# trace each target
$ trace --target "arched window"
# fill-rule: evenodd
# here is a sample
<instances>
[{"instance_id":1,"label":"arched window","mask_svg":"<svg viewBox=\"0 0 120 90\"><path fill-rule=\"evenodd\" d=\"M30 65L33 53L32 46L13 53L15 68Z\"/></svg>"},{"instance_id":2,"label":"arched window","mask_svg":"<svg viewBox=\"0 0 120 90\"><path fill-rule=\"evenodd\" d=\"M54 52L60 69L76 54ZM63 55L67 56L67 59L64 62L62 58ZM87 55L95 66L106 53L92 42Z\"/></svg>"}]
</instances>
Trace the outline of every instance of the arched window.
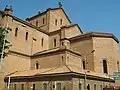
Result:
<instances>
[{"instance_id":1,"label":"arched window","mask_svg":"<svg viewBox=\"0 0 120 90\"><path fill-rule=\"evenodd\" d=\"M28 40L28 32L26 32L25 40Z\"/></svg>"},{"instance_id":2,"label":"arched window","mask_svg":"<svg viewBox=\"0 0 120 90\"><path fill-rule=\"evenodd\" d=\"M61 83L57 83L56 88L56 90L61 90Z\"/></svg>"},{"instance_id":3,"label":"arched window","mask_svg":"<svg viewBox=\"0 0 120 90\"><path fill-rule=\"evenodd\" d=\"M87 88L87 90L90 90L90 85L88 83Z\"/></svg>"},{"instance_id":4,"label":"arched window","mask_svg":"<svg viewBox=\"0 0 120 90\"><path fill-rule=\"evenodd\" d=\"M36 62L36 69L39 69L39 64L40 63Z\"/></svg>"},{"instance_id":5,"label":"arched window","mask_svg":"<svg viewBox=\"0 0 120 90\"><path fill-rule=\"evenodd\" d=\"M64 46L64 42L62 42L62 46Z\"/></svg>"},{"instance_id":6,"label":"arched window","mask_svg":"<svg viewBox=\"0 0 120 90\"><path fill-rule=\"evenodd\" d=\"M87 69L85 67L85 60L82 60L83 68L83 69Z\"/></svg>"},{"instance_id":7,"label":"arched window","mask_svg":"<svg viewBox=\"0 0 120 90\"><path fill-rule=\"evenodd\" d=\"M79 90L82 90L82 85L83 84L79 83Z\"/></svg>"},{"instance_id":8,"label":"arched window","mask_svg":"<svg viewBox=\"0 0 120 90\"><path fill-rule=\"evenodd\" d=\"M60 23L62 26L62 19L60 19Z\"/></svg>"},{"instance_id":9,"label":"arched window","mask_svg":"<svg viewBox=\"0 0 120 90\"><path fill-rule=\"evenodd\" d=\"M43 25L45 22L45 18L43 18Z\"/></svg>"},{"instance_id":10,"label":"arched window","mask_svg":"<svg viewBox=\"0 0 120 90\"><path fill-rule=\"evenodd\" d=\"M36 22L36 27L38 27L38 19Z\"/></svg>"},{"instance_id":11,"label":"arched window","mask_svg":"<svg viewBox=\"0 0 120 90\"><path fill-rule=\"evenodd\" d=\"M14 90L18 89L17 88L16 84L14 84Z\"/></svg>"},{"instance_id":12,"label":"arched window","mask_svg":"<svg viewBox=\"0 0 120 90\"><path fill-rule=\"evenodd\" d=\"M56 39L54 39L54 47L56 47Z\"/></svg>"},{"instance_id":13,"label":"arched window","mask_svg":"<svg viewBox=\"0 0 120 90\"><path fill-rule=\"evenodd\" d=\"M33 89L31 90L35 90L35 84L33 84Z\"/></svg>"},{"instance_id":14,"label":"arched window","mask_svg":"<svg viewBox=\"0 0 120 90\"><path fill-rule=\"evenodd\" d=\"M94 84L94 90L96 90L96 84Z\"/></svg>"},{"instance_id":15,"label":"arched window","mask_svg":"<svg viewBox=\"0 0 120 90\"><path fill-rule=\"evenodd\" d=\"M102 85L100 85L100 90L103 90Z\"/></svg>"},{"instance_id":16,"label":"arched window","mask_svg":"<svg viewBox=\"0 0 120 90\"><path fill-rule=\"evenodd\" d=\"M42 38L41 42L41 46L43 46L44 40L44 38Z\"/></svg>"},{"instance_id":17,"label":"arched window","mask_svg":"<svg viewBox=\"0 0 120 90\"><path fill-rule=\"evenodd\" d=\"M45 83L43 83L43 90L47 90L47 84Z\"/></svg>"},{"instance_id":18,"label":"arched window","mask_svg":"<svg viewBox=\"0 0 120 90\"><path fill-rule=\"evenodd\" d=\"M21 84L21 90L24 90L24 84Z\"/></svg>"},{"instance_id":19,"label":"arched window","mask_svg":"<svg viewBox=\"0 0 120 90\"><path fill-rule=\"evenodd\" d=\"M18 34L18 28L16 28L15 31L15 35L17 38Z\"/></svg>"},{"instance_id":20,"label":"arched window","mask_svg":"<svg viewBox=\"0 0 120 90\"><path fill-rule=\"evenodd\" d=\"M107 74L108 73L107 68L107 61L105 60L103 60L103 72Z\"/></svg>"},{"instance_id":21,"label":"arched window","mask_svg":"<svg viewBox=\"0 0 120 90\"><path fill-rule=\"evenodd\" d=\"M55 25L57 26L57 18L55 21Z\"/></svg>"},{"instance_id":22,"label":"arched window","mask_svg":"<svg viewBox=\"0 0 120 90\"><path fill-rule=\"evenodd\" d=\"M64 85L63 90L66 90L66 86L65 87Z\"/></svg>"},{"instance_id":23,"label":"arched window","mask_svg":"<svg viewBox=\"0 0 120 90\"><path fill-rule=\"evenodd\" d=\"M118 73L120 71L119 68L119 61L117 61L117 63Z\"/></svg>"},{"instance_id":24,"label":"arched window","mask_svg":"<svg viewBox=\"0 0 120 90\"><path fill-rule=\"evenodd\" d=\"M63 62L64 58L62 55L62 60Z\"/></svg>"}]
</instances>

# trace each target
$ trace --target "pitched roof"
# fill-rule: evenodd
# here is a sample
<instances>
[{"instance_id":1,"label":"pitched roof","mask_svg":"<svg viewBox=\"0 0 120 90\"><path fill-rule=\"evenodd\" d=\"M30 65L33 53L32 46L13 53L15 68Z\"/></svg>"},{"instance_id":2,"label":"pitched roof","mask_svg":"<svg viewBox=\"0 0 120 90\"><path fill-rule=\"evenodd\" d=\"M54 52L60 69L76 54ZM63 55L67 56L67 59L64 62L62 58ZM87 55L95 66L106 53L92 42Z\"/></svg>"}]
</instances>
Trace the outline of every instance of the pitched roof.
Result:
<instances>
[{"instance_id":1,"label":"pitched roof","mask_svg":"<svg viewBox=\"0 0 120 90\"><path fill-rule=\"evenodd\" d=\"M21 23L23 23L23 24L35 29L46 34L49 34L47 32L39 28L38 28L35 26L29 23L28 22L21 19L15 16L9 15L11 14L6 14L2 11L0 11L3 15L4 16L8 16L13 17L11 18Z\"/></svg>"},{"instance_id":2,"label":"pitched roof","mask_svg":"<svg viewBox=\"0 0 120 90\"><path fill-rule=\"evenodd\" d=\"M50 54L54 53L67 51L76 55L81 56L81 54L80 53L75 51L71 49L63 48L55 48L51 49L40 52L35 53L32 57L44 55Z\"/></svg>"},{"instance_id":3,"label":"pitched roof","mask_svg":"<svg viewBox=\"0 0 120 90\"><path fill-rule=\"evenodd\" d=\"M5 79L8 79L8 77L11 77L11 79L16 79L29 78L34 77L32 78L37 77L44 77L44 78L48 76L50 77L51 76L56 76L69 74L72 75L80 75L78 76L82 75L84 78L85 71L79 70L81 69L75 66L69 65L68 64L66 68L66 66L57 66L52 68L38 69L33 70L19 71L14 72L6 76ZM111 79L109 80L114 81L114 79L109 77L108 75L98 73L90 71L88 72L86 72L88 78L91 78L96 79L96 78L100 80L100 79L104 80L105 79ZM68 66L70 68L67 68Z\"/></svg>"},{"instance_id":4,"label":"pitched roof","mask_svg":"<svg viewBox=\"0 0 120 90\"><path fill-rule=\"evenodd\" d=\"M83 34L83 32L79 26L78 24L73 24L69 25L61 27L62 28L68 28L72 27L77 26L82 34Z\"/></svg>"},{"instance_id":5,"label":"pitched roof","mask_svg":"<svg viewBox=\"0 0 120 90\"><path fill-rule=\"evenodd\" d=\"M37 30L46 34L48 34L48 33L41 29L36 27L36 26L33 25L17 17L10 15L8 16L10 16L15 20L20 22L26 25L36 29Z\"/></svg>"},{"instance_id":6,"label":"pitched roof","mask_svg":"<svg viewBox=\"0 0 120 90\"><path fill-rule=\"evenodd\" d=\"M4 12L2 11L0 11L1 14L4 14Z\"/></svg>"},{"instance_id":7,"label":"pitched roof","mask_svg":"<svg viewBox=\"0 0 120 90\"><path fill-rule=\"evenodd\" d=\"M14 73L8 75L6 75L11 77L24 76L30 76L37 75L50 74L58 73L69 72L69 71L65 66L61 67L60 66L58 67L49 68L41 69L29 70L21 71L17 71Z\"/></svg>"},{"instance_id":8,"label":"pitched roof","mask_svg":"<svg viewBox=\"0 0 120 90\"><path fill-rule=\"evenodd\" d=\"M77 26L82 34L83 34L83 32L79 26L78 24L69 24L71 25L62 26L60 29L50 32L49 35L54 35L52 34L60 33L60 31L64 28L68 28L72 27Z\"/></svg>"},{"instance_id":9,"label":"pitched roof","mask_svg":"<svg viewBox=\"0 0 120 90\"><path fill-rule=\"evenodd\" d=\"M71 38L68 40L74 41L80 39L78 40L83 39L89 37L99 37L112 38L118 43L119 43L119 41L112 33L108 33L96 32L87 32L89 33L85 33Z\"/></svg>"},{"instance_id":10,"label":"pitched roof","mask_svg":"<svg viewBox=\"0 0 120 90\"><path fill-rule=\"evenodd\" d=\"M26 18L26 20L30 21L31 20L44 14L45 14L50 10L57 10L61 9L62 10L69 21L71 24L71 22L68 16L65 12L63 8L47 8L49 9L45 9L47 10L41 13L38 13L38 14L29 18Z\"/></svg>"}]
</instances>

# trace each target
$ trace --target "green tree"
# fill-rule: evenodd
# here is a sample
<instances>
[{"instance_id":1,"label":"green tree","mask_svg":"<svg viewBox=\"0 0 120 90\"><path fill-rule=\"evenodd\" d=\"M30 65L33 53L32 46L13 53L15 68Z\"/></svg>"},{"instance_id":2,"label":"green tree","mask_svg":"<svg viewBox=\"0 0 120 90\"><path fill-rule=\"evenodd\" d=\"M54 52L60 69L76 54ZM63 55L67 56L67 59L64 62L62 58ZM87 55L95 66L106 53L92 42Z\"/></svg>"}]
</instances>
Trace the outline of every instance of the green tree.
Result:
<instances>
[{"instance_id":1,"label":"green tree","mask_svg":"<svg viewBox=\"0 0 120 90\"><path fill-rule=\"evenodd\" d=\"M0 31L0 63L2 60L7 54L5 51L5 50L9 49L10 42L8 41L6 37L8 32L5 28L1 28Z\"/></svg>"}]
</instances>

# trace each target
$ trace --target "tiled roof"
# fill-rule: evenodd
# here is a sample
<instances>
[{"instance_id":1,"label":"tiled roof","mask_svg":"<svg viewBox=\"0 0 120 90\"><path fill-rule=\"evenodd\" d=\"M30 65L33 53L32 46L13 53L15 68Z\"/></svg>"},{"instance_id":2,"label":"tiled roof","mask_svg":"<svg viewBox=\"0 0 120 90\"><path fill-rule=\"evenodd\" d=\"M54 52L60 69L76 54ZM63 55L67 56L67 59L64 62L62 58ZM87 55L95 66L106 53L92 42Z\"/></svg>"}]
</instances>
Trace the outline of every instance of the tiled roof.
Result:
<instances>
[{"instance_id":1,"label":"tiled roof","mask_svg":"<svg viewBox=\"0 0 120 90\"><path fill-rule=\"evenodd\" d=\"M55 48L47 50L40 52L38 52L32 55L34 56L31 57L38 56L48 54L60 52L66 51L70 52L79 56L80 56L82 55L78 52L71 49L67 49L66 47L62 48L58 48L60 47L56 48Z\"/></svg>"},{"instance_id":2,"label":"tiled roof","mask_svg":"<svg viewBox=\"0 0 120 90\"><path fill-rule=\"evenodd\" d=\"M83 34L83 32L79 26L78 24L71 24L71 25L60 27L63 28L68 28L72 27L77 26L82 34Z\"/></svg>"},{"instance_id":3,"label":"tiled roof","mask_svg":"<svg viewBox=\"0 0 120 90\"><path fill-rule=\"evenodd\" d=\"M119 42L119 41L112 33L108 33L96 32L87 32L89 33L85 33L74 37L70 38L71 41L76 41L74 40L80 39L78 40L83 39L89 37L100 37L113 38L118 44Z\"/></svg>"},{"instance_id":4,"label":"tiled roof","mask_svg":"<svg viewBox=\"0 0 120 90\"><path fill-rule=\"evenodd\" d=\"M4 14L4 12L2 11L0 11L1 14Z\"/></svg>"},{"instance_id":5,"label":"tiled roof","mask_svg":"<svg viewBox=\"0 0 120 90\"><path fill-rule=\"evenodd\" d=\"M33 76L33 77L37 75L37 76L41 76L42 74L42 76L50 74L52 75L53 74L58 74L71 73L69 72L73 73L71 72L75 73L79 73L84 75L85 70L84 72L84 70L82 71L81 72L80 68L73 66L68 65L66 66L58 66L51 68L39 69L33 70L19 71L16 72L8 75L5 77L13 77L13 78L17 77L15 78L20 77L26 77ZM104 78L111 78L107 75L98 73L90 71L85 73L87 74L87 75L92 76ZM112 77L111 79L113 79Z\"/></svg>"},{"instance_id":6,"label":"tiled roof","mask_svg":"<svg viewBox=\"0 0 120 90\"><path fill-rule=\"evenodd\" d=\"M8 76L12 77L23 76L31 76L38 75L49 74L60 73L69 72L69 70L64 66L62 67L58 67L48 68L42 69L30 70L22 71L18 71Z\"/></svg>"},{"instance_id":7,"label":"tiled roof","mask_svg":"<svg viewBox=\"0 0 120 90\"><path fill-rule=\"evenodd\" d=\"M63 8L47 8L49 9L45 9L47 10L43 12L31 17L26 19L27 20L29 21L33 19L46 13L50 10L57 10L61 9L62 10L69 21L71 23L70 19L69 18L65 12Z\"/></svg>"},{"instance_id":8,"label":"tiled roof","mask_svg":"<svg viewBox=\"0 0 120 90\"><path fill-rule=\"evenodd\" d=\"M21 19L15 16L9 15L11 14L6 14L2 11L0 11L0 14L1 12L3 16L8 16L13 17L11 18L21 23L23 23L23 24L35 29L46 34L49 34L47 32L39 28L38 28L35 26L29 23L28 22Z\"/></svg>"},{"instance_id":9,"label":"tiled roof","mask_svg":"<svg viewBox=\"0 0 120 90\"><path fill-rule=\"evenodd\" d=\"M36 29L37 30L46 34L48 34L48 33L41 29L40 29L33 25L29 23L28 22L21 19L17 17L10 15L8 16L10 16L15 20L20 22L26 25Z\"/></svg>"}]
</instances>

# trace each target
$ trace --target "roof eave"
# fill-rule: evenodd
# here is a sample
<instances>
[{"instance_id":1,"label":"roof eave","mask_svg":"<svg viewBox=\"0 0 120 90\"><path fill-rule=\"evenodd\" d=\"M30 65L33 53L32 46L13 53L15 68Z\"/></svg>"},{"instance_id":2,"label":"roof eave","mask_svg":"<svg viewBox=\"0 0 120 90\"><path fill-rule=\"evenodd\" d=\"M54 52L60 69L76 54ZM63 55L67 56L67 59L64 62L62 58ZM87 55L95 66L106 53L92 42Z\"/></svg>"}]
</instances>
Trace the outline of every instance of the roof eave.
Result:
<instances>
[{"instance_id":1,"label":"roof eave","mask_svg":"<svg viewBox=\"0 0 120 90\"><path fill-rule=\"evenodd\" d=\"M114 35L110 33L106 33L94 32L87 32L89 33L82 34L75 37L73 37L69 39L71 42L75 40L79 40L83 38L92 37L99 37L112 38L118 43L119 43L119 41Z\"/></svg>"},{"instance_id":2,"label":"roof eave","mask_svg":"<svg viewBox=\"0 0 120 90\"><path fill-rule=\"evenodd\" d=\"M19 79L17 80L26 79L29 80L35 78L40 78L38 79L43 78L49 77L52 78L62 76L71 76L71 78L74 77L80 78L84 78L84 74L83 73L71 72L62 72L64 73L60 73L46 74L41 74L30 76L21 76L11 77L11 83L13 79L14 80L17 79L15 80ZM87 75L87 79L97 80L102 81L106 81L113 82L114 84L115 80L109 78L97 76L91 75ZM7 82L9 77L5 77L5 81ZM28 78L29 78L30 79L28 79Z\"/></svg>"},{"instance_id":3,"label":"roof eave","mask_svg":"<svg viewBox=\"0 0 120 90\"><path fill-rule=\"evenodd\" d=\"M33 25L21 19L14 16L8 14L4 14L4 15L12 17L13 19L22 23L26 25L39 31L43 33L48 35L50 33L43 31L45 30L40 29Z\"/></svg>"}]
</instances>

